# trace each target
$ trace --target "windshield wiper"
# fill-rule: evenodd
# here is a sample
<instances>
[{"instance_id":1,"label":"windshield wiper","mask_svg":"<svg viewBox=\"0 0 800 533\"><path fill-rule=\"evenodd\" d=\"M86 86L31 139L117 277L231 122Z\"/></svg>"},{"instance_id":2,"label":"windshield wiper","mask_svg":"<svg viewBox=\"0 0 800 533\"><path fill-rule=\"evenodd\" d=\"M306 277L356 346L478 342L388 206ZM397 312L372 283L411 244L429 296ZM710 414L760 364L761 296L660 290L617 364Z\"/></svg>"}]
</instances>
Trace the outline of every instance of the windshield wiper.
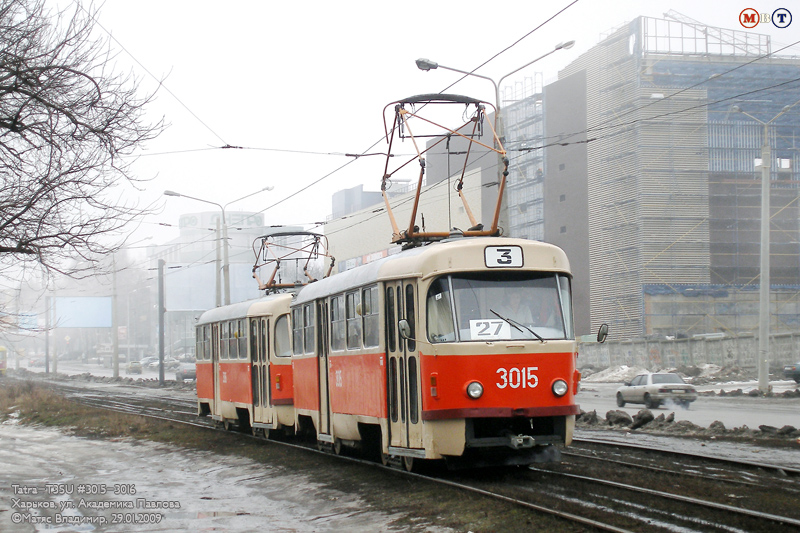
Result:
<instances>
[{"instance_id":1,"label":"windshield wiper","mask_svg":"<svg viewBox=\"0 0 800 533\"><path fill-rule=\"evenodd\" d=\"M543 343L545 342L544 338L527 326L511 319L503 316L492 309L489 311L522 333L522 327Z\"/></svg>"}]
</instances>

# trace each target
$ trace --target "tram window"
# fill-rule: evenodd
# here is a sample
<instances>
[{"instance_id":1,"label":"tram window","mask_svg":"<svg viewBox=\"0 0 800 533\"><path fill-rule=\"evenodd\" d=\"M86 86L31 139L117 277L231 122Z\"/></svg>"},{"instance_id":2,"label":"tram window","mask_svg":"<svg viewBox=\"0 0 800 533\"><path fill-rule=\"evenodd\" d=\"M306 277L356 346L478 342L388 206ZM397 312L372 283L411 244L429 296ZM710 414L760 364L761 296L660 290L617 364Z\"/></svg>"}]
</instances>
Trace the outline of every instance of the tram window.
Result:
<instances>
[{"instance_id":1,"label":"tram window","mask_svg":"<svg viewBox=\"0 0 800 533\"><path fill-rule=\"evenodd\" d=\"M293 354L298 355L303 354L303 331L302 308L296 308L292 310L292 321L293 343Z\"/></svg>"},{"instance_id":2,"label":"tram window","mask_svg":"<svg viewBox=\"0 0 800 533\"><path fill-rule=\"evenodd\" d=\"M396 321L395 313L394 292L392 287L386 287L386 322L385 326L387 334L387 349L392 352L395 351L396 327L397 319Z\"/></svg>"},{"instance_id":3,"label":"tram window","mask_svg":"<svg viewBox=\"0 0 800 533\"><path fill-rule=\"evenodd\" d=\"M408 351L415 351L416 347L415 348L416 341L414 340L416 335L415 320L414 297L414 285L410 284L406 284L405 291L406 319L410 327L410 335L408 341Z\"/></svg>"},{"instance_id":4,"label":"tram window","mask_svg":"<svg viewBox=\"0 0 800 533\"><path fill-rule=\"evenodd\" d=\"M289 324L289 314L284 314L278 318L275 324L275 355L279 357L287 357L292 355L291 334Z\"/></svg>"},{"instance_id":5,"label":"tram window","mask_svg":"<svg viewBox=\"0 0 800 533\"><path fill-rule=\"evenodd\" d=\"M252 370L251 379L252 397L252 401L253 405L259 405L260 401L259 396L259 385L260 381L259 376L261 367L257 365L253 365Z\"/></svg>"},{"instance_id":6,"label":"tram window","mask_svg":"<svg viewBox=\"0 0 800 533\"><path fill-rule=\"evenodd\" d=\"M365 347L375 347L379 345L379 336L380 330L378 300L378 290L377 286L366 288L362 290L362 311L364 334L363 338Z\"/></svg>"},{"instance_id":7,"label":"tram window","mask_svg":"<svg viewBox=\"0 0 800 533\"><path fill-rule=\"evenodd\" d=\"M211 349L211 357L212 361L217 362L219 361L221 356L220 351L220 324L213 324L211 328L211 341L210 345Z\"/></svg>"},{"instance_id":8,"label":"tram window","mask_svg":"<svg viewBox=\"0 0 800 533\"><path fill-rule=\"evenodd\" d=\"M237 338L238 334L236 321L232 321L228 323L229 333L229 348L228 355L230 359L238 359L238 345Z\"/></svg>"},{"instance_id":9,"label":"tram window","mask_svg":"<svg viewBox=\"0 0 800 533\"><path fill-rule=\"evenodd\" d=\"M433 342L451 342L456 340L453 314L451 306L451 296L449 288L449 277L443 277L435 280L428 290L426 306L427 310L427 327L429 339Z\"/></svg>"},{"instance_id":10,"label":"tram window","mask_svg":"<svg viewBox=\"0 0 800 533\"><path fill-rule=\"evenodd\" d=\"M249 359L253 362L257 362L259 360L258 339L259 341L258 328L259 319L250 319L250 352L251 358Z\"/></svg>"},{"instance_id":11,"label":"tram window","mask_svg":"<svg viewBox=\"0 0 800 533\"><path fill-rule=\"evenodd\" d=\"M203 339L204 346L203 355L205 360L211 360L211 349L210 330L210 326L206 325L203 329L204 335L204 341Z\"/></svg>"},{"instance_id":12,"label":"tram window","mask_svg":"<svg viewBox=\"0 0 800 533\"><path fill-rule=\"evenodd\" d=\"M261 341L260 344L260 359L263 363L267 361L269 345L269 321L265 319L261 319L260 324L259 332Z\"/></svg>"},{"instance_id":13,"label":"tram window","mask_svg":"<svg viewBox=\"0 0 800 533\"><path fill-rule=\"evenodd\" d=\"M230 332L229 327L229 323L226 322L221 324L221 328L220 357L221 360L228 360L229 344Z\"/></svg>"},{"instance_id":14,"label":"tram window","mask_svg":"<svg viewBox=\"0 0 800 533\"><path fill-rule=\"evenodd\" d=\"M573 321L571 295L571 287L570 278L565 275L559 275L558 280L560 300L564 323L566 338L573 338L574 334L573 329Z\"/></svg>"},{"instance_id":15,"label":"tram window","mask_svg":"<svg viewBox=\"0 0 800 533\"><path fill-rule=\"evenodd\" d=\"M418 394L417 377L417 366L415 357L410 357L408 360L408 370L409 392L409 408L410 412L409 414L410 422L414 424L418 423L418 402L417 398Z\"/></svg>"},{"instance_id":16,"label":"tram window","mask_svg":"<svg viewBox=\"0 0 800 533\"><path fill-rule=\"evenodd\" d=\"M400 399L400 421L405 423L406 419L406 409L407 403L406 399L405 374L405 366L400 360L398 363L399 372L398 381L399 379Z\"/></svg>"},{"instance_id":17,"label":"tram window","mask_svg":"<svg viewBox=\"0 0 800 533\"><path fill-rule=\"evenodd\" d=\"M313 304L306 304L303 309L304 325L304 341L305 353L314 353L314 311Z\"/></svg>"},{"instance_id":18,"label":"tram window","mask_svg":"<svg viewBox=\"0 0 800 533\"><path fill-rule=\"evenodd\" d=\"M335 351L340 351L345 349L345 320L343 310L343 297L339 296L331 297L330 305L331 339L331 349Z\"/></svg>"},{"instance_id":19,"label":"tram window","mask_svg":"<svg viewBox=\"0 0 800 533\"><path fill-rule=\"evenodd\" d=\"M556 274L544 272L524 272L499 274L495 272L449 275L459 341L470 341L558 339L573 338L571 324L565 324L565 313L571 314L569 307L569 283L559 285ZM433 320L428 316L428 324Z\"/></svg>"},{"instance_id":20,"label":"tram window","mask_svg":"<svg viewBox=\"0 0 800 533\"><path fill-rule=\"evenodd\" d=\"M397 323L402 317L403 302L402 295L402 289L399 285L396 289L396 296L397 318ZM398 351L404 351L404 338L398 335Z\"/></svg>"},{"instance_id":21,"label":"tram window","mask_svg":"<svg viewBox=\"0 0 800 533\"><path fill-rule=\"evenodd\" d=\"M393 422L397 422L398 418L397 383L397 359L391 357L389 367L389 378L390 414Z\"/></svg>"},{"instance_id":22,"label":"tram window","mask_svg":"<svg viewBox=\"0 0 800 533\"><path fill-rule=\"evenodd\" d=\"M265 407L269 405L268 397L269 395L269 391L267 383L268 381L268 371L269 367L264 366L261 373L261 405Z\"/></svg>"},{"instance_id":23,"label":"tram window","mask_svg":"<svg viewBox=\"0 0 800 533\"><path fill-rule=\"evenodd\" d=\"M196 354L198 360L202 359L203 355L203 334L204 328L199 326L196 330Z\"/></svg>"},{"instance_id":24,"label":"tram window","mask_svg":"<svg viewBox=\"0 0 800 533\"><path fill-rule=\"evenodd\" d=\"M357 349L361 348L361 318L359 315L360 309L358 292L346 293L345 299L346 305L346 325L347 349Z\"/></svg>"},{"instance_id":25,"label":"tram window","mask_svg":"<svg viewBox=\"0 0 800 533\"><path fill-rule=\"evenodd\" d=\"M248 343L247 340L247 334L246 321L243 319L237 321L238 323L238 355L239 359L248 359L247 348Z\"/></svg>"}]
</instances>

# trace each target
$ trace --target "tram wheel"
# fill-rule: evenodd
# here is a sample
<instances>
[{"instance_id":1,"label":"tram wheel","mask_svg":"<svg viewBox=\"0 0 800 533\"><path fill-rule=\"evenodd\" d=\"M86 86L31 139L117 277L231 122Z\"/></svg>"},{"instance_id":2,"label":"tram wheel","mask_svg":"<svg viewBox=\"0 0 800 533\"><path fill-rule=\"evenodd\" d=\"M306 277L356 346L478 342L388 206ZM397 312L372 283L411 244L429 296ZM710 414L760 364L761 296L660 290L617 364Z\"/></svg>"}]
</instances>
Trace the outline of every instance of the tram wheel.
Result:
<instances>
[{"instance_id":1,"label":"tram wheel","mask_svg":"<svg viewBox=\"0 0 800 533\"><path fill-rule=\"evenodd\" d=\"M232 425L229 419L225 418L222 423L225 431L230 431L232 426Z\"/></svg>"},{"instance_id":2,"label":"tram wheel","mask_svg":"<svg viewBox=\"0 0 800 533\"><path fill-rule=\"evenodd\" d=\"M402 459L402 463L404 468L407 472L414 472L415 462L413 457L404 456Z\"/></svg>"},{"instance_id":3,"label":"tram wheel","mask_svg":"<svg viewBox=\"0 0 800 533\"><path fill-rule=\"evenodd\" d=\"M333 451L335 455L341 455L343 447L341 439L335 437L333 447Z\"/></svg>"}]
</instances>

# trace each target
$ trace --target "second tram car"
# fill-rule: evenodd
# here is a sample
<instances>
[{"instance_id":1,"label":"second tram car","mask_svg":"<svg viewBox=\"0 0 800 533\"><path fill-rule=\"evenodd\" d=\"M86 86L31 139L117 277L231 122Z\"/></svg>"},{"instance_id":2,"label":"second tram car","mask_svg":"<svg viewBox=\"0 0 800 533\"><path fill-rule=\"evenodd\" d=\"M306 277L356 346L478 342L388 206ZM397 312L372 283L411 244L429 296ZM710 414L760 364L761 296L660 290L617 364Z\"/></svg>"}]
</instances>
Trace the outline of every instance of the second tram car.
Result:
<instances>
[{"instance_id":1,"label":"second tram car","mask_svg":"<svg viewBox=\"0 0 800 533\"><path fill-rule=\"evenodd\" d=\"M289 305L292 299L292 294L279 294L209 310L202 314L196 326L196 344L198 411L200 415L209 415L227 428L234 424L241 429L252 429L255 434L262 433L268 436L270 430L281 430L294 424L293 393L293 377Z\"/></svg>"}]
</instances>

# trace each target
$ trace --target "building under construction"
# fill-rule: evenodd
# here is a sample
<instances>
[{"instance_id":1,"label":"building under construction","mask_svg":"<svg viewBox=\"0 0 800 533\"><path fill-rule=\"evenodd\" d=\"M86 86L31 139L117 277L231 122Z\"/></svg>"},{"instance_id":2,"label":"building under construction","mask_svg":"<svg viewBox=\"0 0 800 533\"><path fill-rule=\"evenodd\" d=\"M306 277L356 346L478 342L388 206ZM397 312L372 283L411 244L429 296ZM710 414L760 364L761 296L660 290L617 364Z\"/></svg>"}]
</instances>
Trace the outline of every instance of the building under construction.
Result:
<instances>
[{"instance_id":1,"label":"building under construction","mask_svg":"<svg viewBox=\"0 0 800 533\"><path fill-rule=\"evenodd\" d=\"M576 295L576 331L594 330L602 322L609 323L617 340L654 334L680 337L716 332L737 336L757 330L760 241L761 172L759 160L766 130L770 147L772 331L799 329L800 250L798 228L798 165L800 161L800 59L774 50L767 35L709 27L671 11L665 19L641 17L616 30L559 73L559 80L544 88L545 150L544 181L544 240L562 246L569 255L580 293Z\"/></svg>"},{"instance_id":2,"label":"building under construction","mask_svg":"<svg viewBox=\"0 0 800 533\"><path fill-rule=\"evenodd\" d=\"M559 73L558 80L544 86L541 73L503 89L500 102L509 161L507 235L555 243L567 251L574 276L575 326L577 334L590 334L606 321L617 340L648 336L687 337L710 334L738 336L756 332L759 312L761 191L760 161L765 128L770 149L772 332L800 331L800 253L798 179L800 131L800 59L772 46L769 35L710 27L671 11L664 19L641 17L616 29ZM477 216L493 212L497 193L497 158L487 150L473 146L466 172L480 174L469 193L481 195L472 205ZM453 136L427 154L426 186L449 190L460 171L452 162L466 154L466 140ZM337 229L331 236L332 247L351 242L358 249L337 257L363 256L386 248L385 238L371 239L360 225L358 239ZM427 207L424 216L463 209L444 201ZM375 217L374 208L363 208L364 217Z\"/></svg>"}]
</instances>

